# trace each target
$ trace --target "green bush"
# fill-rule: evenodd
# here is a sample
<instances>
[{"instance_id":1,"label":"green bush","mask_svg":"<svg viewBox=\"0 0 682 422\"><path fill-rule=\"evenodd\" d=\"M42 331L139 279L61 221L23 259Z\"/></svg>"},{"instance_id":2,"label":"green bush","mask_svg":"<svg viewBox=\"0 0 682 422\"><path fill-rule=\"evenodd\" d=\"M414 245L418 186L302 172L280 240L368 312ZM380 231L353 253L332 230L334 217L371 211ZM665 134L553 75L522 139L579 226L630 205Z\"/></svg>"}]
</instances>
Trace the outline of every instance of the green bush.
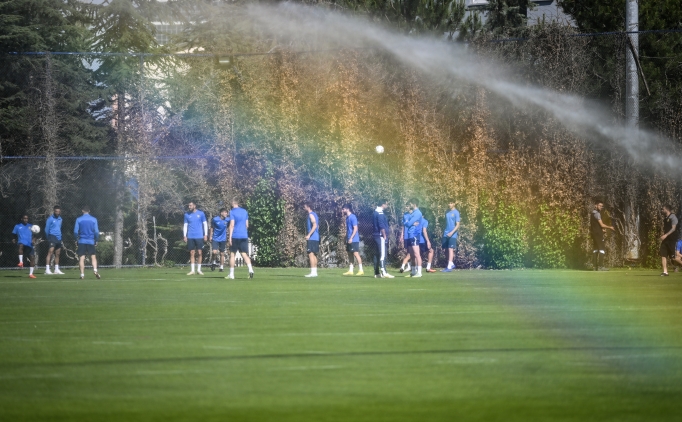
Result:
<instances>
[{"instance_id":1,"label":"green bush","mask_svg":"<svg viewBox=\"0 0 682 422\"><path fill-rule=\"evenodd\" d=\"M539 207L535 222L533 229L531 253L531 261L534 267L543 268L566 268L567 264L567 258L579 234L580 224L580 218L576 213L572 213L564 209L556 208L552 208L544 204Z\"/></svg>"},{"instance_id":2,"label":"green bush","mask_svg":"<svg viewBox=\"0 0 682 422\"><path fill-rule=\"evenodd\" d=\"M518 205L507 204L500 199L494 207L487 204L480 209L480 227L482 227L482 260L486 267L493 268L508 269L522 267L524 263L524 258L528 250L527 230L528 224L528 218Z\"/></svg>"},{"instance_id":3,"label":"green bush","mask_svg":"<svg viewBox=\"0 0 682 422\"><path fill-rule=\"evenodd\" d=\"M280 265L281 261L281 255L278 246L278 236L284 225L284 201L278 197L274 187L274 183L268 178L263 178L258 183L253 193L245 203L249 213L249 231L252 242L257 248L255 263L259 266L271 267Z\"/></svg>"}]
</instances>

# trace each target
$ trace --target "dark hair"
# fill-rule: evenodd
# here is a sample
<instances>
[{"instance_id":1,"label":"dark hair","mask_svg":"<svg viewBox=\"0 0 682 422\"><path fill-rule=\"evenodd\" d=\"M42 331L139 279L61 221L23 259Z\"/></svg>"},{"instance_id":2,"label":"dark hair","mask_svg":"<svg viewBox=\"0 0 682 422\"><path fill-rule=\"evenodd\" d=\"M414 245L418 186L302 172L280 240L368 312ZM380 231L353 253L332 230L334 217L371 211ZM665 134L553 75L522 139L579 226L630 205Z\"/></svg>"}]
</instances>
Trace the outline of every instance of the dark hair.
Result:
<instances>
[{"instance_id":1,"label":"dark hair","mask_svg":"<svg viewBox=\"0 0 682 422\"><path fill-rule=\"evenodd\" d=\"M667 204L663 204L665 205L661 206L670 212L672 212L673 209L671 205Z\"/></svg>"},{"instance_id":2,"label":"dark hair","mask_svg":"<svg viewBox=\"0 0 682 422\"><path fill-rule=\"evenodd\" d=\"M388 203L388 200L386 199L382 199L378 201L377 205L380 206L381 206Z\"/></svg>"},{"instance_id":3,"label":"dark hair","mask_svg":"<svg viewBox=\"0 0 682 422\"><path fill-rule=\"evenodd\" d=\"M417 206L418 208L419 204L419 200L417 198L413 198L408 201L411 204L413 204Z\"/></svg>"},{"instance_id":4,"label":"dark hair","mask_svg":"<svg viewBox=\"0 0 682 422\"><path fill-rule=\"evenodd\" d=\"M88 205L85 205L82 207L82 211L88 213L90 212L90 207Z\"/></svg>"},{"instance_id":5,"label":"dark hair","mask_svg":"<svg viewBox=\"0 0 682 422\"><path fill-rule=\"evenodd\" d=\"M604 201L599 198L596 198L594 201L594 205L603 204L604 204Z\"/></svg>"},{"instance_id":6,"label":"dark hair","mask_svg":"<svg viewBox=\"0 0 682 422\"><path fill-rule=\"evenodd\" d=\"M55 205L53 208L53 210L61 209L59 205Z\"/></svg>"},{"instance_id":7,"label":"dark hair","mask_svg":"<svg viewBox=\"0 0 682 422\"><path fill-rule=\"evenodd\" d=\"M348 203L343 206L343 209L347 209L352 213L354 213L353 207L351 203Z\"/></svg>"},{"instance_id":8,"label":"dark hair","mask_svg":"<svg viewBox=\"0 0 682 422\"><path fill-rule=\"evenodd\" d=\"M304 207L308 207L312 209L311 203L308 201L304 201L302 205Z\"/></svg>"},{"instance_id":9,"label":"dark hair","mask_svg":"<svg viewBox=\"0 0 682 422\"><path fill-rule=\"evenodd\" d=\"M190 204L194 204L196 207L197 203L194 201L190 201L189 200L188 205Z\"/></svg>"},{"instance_id":10,"label":"dark hair","mask_svg":"<svg viewBox=\"0 0 682 422\"><path fill-rule=\"evenodd\" d=\"M219 213L222 213L223 211L227 212L228 210L225 208L221 208L219 211Z\"/></svg>"},{"instance_id":11,"label":"dark hair","mask_svg":"<svg viewBox=\"0 0 682 422\"><path fill-rule=\"evenodd\" d=\"M30 219L29 215L27 213L23 213L21 219L23 220L24 217L26 217Z\"/></svg>"}]
</instances>

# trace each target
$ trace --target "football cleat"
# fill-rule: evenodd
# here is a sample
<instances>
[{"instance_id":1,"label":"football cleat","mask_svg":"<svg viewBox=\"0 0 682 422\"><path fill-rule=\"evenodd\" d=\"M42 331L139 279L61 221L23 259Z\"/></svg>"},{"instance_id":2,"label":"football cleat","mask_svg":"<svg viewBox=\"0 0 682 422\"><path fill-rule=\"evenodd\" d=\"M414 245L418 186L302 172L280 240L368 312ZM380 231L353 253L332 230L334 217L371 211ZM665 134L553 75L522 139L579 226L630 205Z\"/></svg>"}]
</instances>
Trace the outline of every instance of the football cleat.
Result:
<instances>
[{"instance_id":1,"label":"football cleat","mask_svg":"<svg viewBox=\"0 0 682 422\"><path fill-rule=\"evenodd\" d=\"M346 276L350 276L354 275L352 271L349 271L342 274L342 275Z\"/></svg>"},{"instance_id":2,"label":"football cleat","mask_svg":"<svg viewBox=\"0 0 682 422\"><path fill-rule=\"evenodd\" d=\"M665 272L663 273L661 273L660 276L665 277L669 276L669 273Z\"/></svg>"},{"instance_id":3,"label":"football cleat","mask_svg":"<svg viewBox=\"0 0 682 422\"><path fill-rule=\"evenodd\" d=\"M224 270L225 269L221 268L220 267L219 272L224 272Z\"/></svg>"},{"instance_id":4,"label":"football cleat","mask_svg":"<svg viewBox=\"0 0 682 422\"><path fill-rule=\"evenodd\" d=\"M189 276L197 274L195 272L195 271L190 271L190 272L186 274Z\"/></svg>"},{"instance_id":5,"label":"football cleat","mask_svg":"<svg viewBox=\"0 0 682 422\"><path fill-rule=\"evenodd\" d=\"M253 279L254 275L254 274L253 272L249 272L249 279Z\"/></svg>"},{"instance_id":6,"label":"football cleat","mask_svg":"<svg viewBox=\"0 0 682 422\"><path fill-rule=\"evenodd\" d=\"M452 269L446 268L442 270L440 271L442 272L452 272Z\"/></svg>"},{"instance_id":7,"label":"football cleat","mask_svg":"<svg viewBox=\"0 0 682 422\"><path fill-rule=\"evenodd\" d=\"M413 278L417 278L422 277L422 274L420 273L416 273L418 274L412 275Z\"/></svg>"},{"instance_id":8,"label":"football cleat","mask_svg":"<svg viewBox=\"0 0 682 422\"><path fill-rule=\"evenodd\" d=\"M405 270L402 266L399 270L400 273L403 273Z\"/></svg>"},{"instance_id":9,"label":"football cleat","mask_svg":"<svg viewBox=\"0 0 682 422\"><path fill-rule=\"evenodd\" d=\"M51 272L49 268L47 268L44 273L44 274L49 275L56 274L56 269L55 272L54 274L52 271Z\"/></svg>"},{"instance_id":10,"label":"football cleat","mask_svg":"<svg viewBox=\"0 0 682 422\"><path fill-rule=\"evenodd\" d=\"M200 275L204 275L204 274L201 270L197 270L197 274Z\"/></svg>"},{"instance_id":11,"label":"football cleat","mask_svg":"<svg viewBox=\"0 0 682 422\"><path fill-rule=\"evenodd\" d=\"M101 279L101 278L100 274L96 271L94 271L94 276L95 274L96 279L99 279L97 280Z\"/></svg>"},{"instance_id":12,"label":"football cleat","mask_svg":"<svg viewBox=\"0 0 682 422\"><path fill-rule=\"evenodd\" d=\"M431 268L429 269L428 269L425 271L429 273L433 273L437 272L437 271Z\"/></svg>"},{"instance_id":13,"label":"football cleat","mask_svg":"<svg viewBox=\"0 0 682 422\"><path fill-rule=\"evenodd\" d=\"M55 270L53 274L60 275L64 275L64 273L60 270L56 269L58 270Z\"/></svg>"},{"instance_id":14,"label":"football cleat","mask_svg":"<svg viewBox=\"0 0 682 422\"><path fill-rule=\"evenodd\" d=\"M233 280L235 279L233 275L229 275L223 278Z\"/></svg>"},{"instance_id":15,"label":"football cleat","mask_svg":"<svg viewBox=\"0 0 682 422\"><path fill-rule=\"evenodd\" d=\"M211 263L210 267L211 271L215 271L216 265L216 263L214 262L212 263Z\"/></svg>"},{"instance_id":16,"label":"football cleat","mask_svg":"<svg viewBox=\"0 0 682 422\"><path fill-rule=\"evenodd\" d=\"M19 262L17 266L21 268L25 267L24 266L23 262Z\"/></svg>"},{"instance_id":17,"label":"football cleat","mask_svg":"<svg viewBox=\"0 0 682 422\"><path fill-rule=\"evenodd\" d=\"M364 275L364 271L360 270L362 271L358 271L355 275L356 276L360 276Z\"/></svg>"},{"instance_id":18,"label":"football cleat","mask_svg":"<svg viewBox=\"0 0 682 422\"><path fill-rule=\"evenodd\" d=\"M34 279L37 277L33 274L29 274L29 278Z\"/></svg>"},{"instance_id":19,"label":"football cleat","mask_svg":"<svg viewBox=\"0 0 682 422\"><path fill-rule=\"evenodd\" d=\"M384 273L383 276L383 278L394 278L396 277L388 273Z\"/></svg>"},{"instance_id":20,"label":"football cleat","mask_svg":"<svg viewBox=\"0 0 682 422\"><path fill-rule=\"evenodd\" d=\"M80 278L82 280L84 280L84 275L81 275Z\"/></svg>"},{"instance_id":21,"label":"football cleat","mask_svg":"<svg viewBox=\"0 0 682 422\"><path fill-rule=\"evenodd\" d=\"M312 274L307 274L303 277L310 278L317 277L317 274L314 274L310 273Z\"/></svg>"}]
</instances>

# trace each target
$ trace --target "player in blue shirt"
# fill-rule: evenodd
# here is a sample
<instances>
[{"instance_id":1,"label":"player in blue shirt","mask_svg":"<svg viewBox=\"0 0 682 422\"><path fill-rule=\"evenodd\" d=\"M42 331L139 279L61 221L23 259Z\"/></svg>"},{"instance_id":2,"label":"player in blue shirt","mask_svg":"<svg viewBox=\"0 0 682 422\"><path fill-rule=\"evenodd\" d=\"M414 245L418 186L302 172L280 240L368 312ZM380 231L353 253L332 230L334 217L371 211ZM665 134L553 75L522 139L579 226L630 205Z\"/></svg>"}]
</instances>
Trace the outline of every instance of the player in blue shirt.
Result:
<instances>
[{"instance_id":1,"label":"player in blue shirt","mask_svg":"<svg viewBox=\"0 0 682 422\"><path fill-rule=\"evenodd\" d=\"M442 248L448 251L448 264L446 268L441 271L444 272L451 272L455 267L454 260L455 252L457 245L458 232L460 225L460 216L459 212L456 208L456 203L453 199L448 205L450 209L445 215L446 225L442 240Z\"/></svg>"},{"instance_id":2,"label":"player in blue shirt","mask_svg":"<svg viewBox=\"0 0 682 422\"><path fill-rule=\"evenodd\" d=\"M84 280L84 274L85 260L86 254L90 256L91 261L95 277L99 280L101 277L97 269L96 248L99 237L99 231L97 219L89 214L91 209L86 205L82 207L83 216L77 218L74 227L74 234L77 244L77 255L79 256L80 278Z\"/></svg>"},{"instance_id":3,"label":"player in blue shirt","mask_svg":"<svg viewBox=\"0 0 682 422\"><path fill-rule=\"evenodd\" d=\"M227 229L229 225L230 219L228 215L228 211L225 207L219 210L219 215L213 218L211 222L211 226L209 236L212 240L213 261L211 265L211 271L214 271L216 266L216 256L220 253L220 263L219 272L223 272L224 270L225 253L227 241Z\"/></svg>"},{"instance_id":4,"label":"player in blue shirt","mask_svg":"<svg viewBox=\"0 0 682 422\"><path fill-rule=\"evenodd\" d=\"M413 198L408 201L412 212L408 220L404 224L404 228L408 233L407 245L410 250L410 254L412 261L412 273L406 277L422 277L421 269L422 262L419 249L419 237L421 232L421 228L420 224L422 219L422 214L418 207L419 203L418 199Z\"/></svg>"},{"instance_id":5,"label":"player in blue shirt","mask_svg":"<svg viewBox=\"0 0 682 422\"><path fill-rule=\"evenodd\" d=\"M420 244L419 242L420 254L427 253L427 261L426 272L432 273L436 271L431 268L434 252L427 230L429 223L427 219L422 217L420 224L421 229L420 236Z\"/></svg>"},{"instance_id":6,"label":"player in blue shirt","mask_svg":"<svg viewBox=\"0 0 682 422\"><path fill-rule=\"evenodd\" d=\"M14 236L12 240L14 244L18 244L18 250L19 262L18 267L24 268L23 260L24 254L29 258L29 278L36 278L34 274L34 259L35 255L33 233L31 229L33 225L29 223L29 217L25 213L22 217L21 222L15 226L12 233Z\"/></svg>"},{"instance_id":7,"label":"player in blue shirt","mask_svg":"<svg viewBox=\"0 0 682 422\"><path fill-rule=\"evenodd\" d=\"M388 239L389 225L384 211L385 211L388 206L387 200L381 200L373 213L373 236L377 246L377 253L374 259L374 268L375 278L394 278L394 276L389 274L386 270L385 263L388 247Z\"/></svg>"},{"instance_id":8,"label":"player in blue shirt","mask_svg":"<svg viewBox=\"0 0 682 422\"><path fill-rule=\"evenodd\" d=\"M239 201L235 197L232 201L231 219L229 227L229 231L228 244L230 248L230 275L224 278L229 279L234 279L234 270L236 253L240 252L243 259L247 264L249 273L249 279L252 279L254 275L252 264L248 254L249 250L248 232L249 222L248 212L239 206Z\"/></svg>"},{"instance_id":9,"label":"player in blue shirt","mask_svg":"<svg viewBox=\"0 0 682 422\"><path fill-rule=\"evenodd\" d=\"M317 255L319 251L320 238L319 233L319 216L312 210L310 202L304 202L303 207L307 214L306 223L306 234L305 238L307 242L307 252L309 256L311 272L304 277L317 277L317 262L318 264Z\"/></svg>"},{"instance_id":10,"label":"player in blue shirt","mask_svg":"<svg viewBox=\"0 0 682 422\"><path fill-rule=\"evenodd\" d=\"M408 230L405 229L405 223L409 220L411 213L410 203L405 204L405 209L402 220L401 225L401 237L402 243L406 253L401 264L399 272L402 273L405 271L411 271L410 260L410 248L408 244L409 235Z\"/></svg>"},{"instance_id":11,"label":"player in blue shirt","mask_svg":"<svg viewBox=\"0 0 682 422\"><path fill-rule=\"evenodd\" d=\"M61 229L62 223L61 210L59 205L55 205L53 208L53 214L48 217L45 227L45 233L49 246L48 252L47 253L45 274L49 275L54 274L63 275L64 273L60 271L59 267L60 255L62 247L62 233ZM50 272L50 264L53 253L54 254L55 272Z\"/></svg>"},{"instance_id":12,"label":"player in blue shirt","mask_svg":"<svg viewBox=\"0 0 682 422\"><path fill-rule=\"evenodd\" d=\"M352 276L354 268L353 262L353 257L357 258L359 270L356 276L365 275L362 266L362 261L359 252L359 244L360 240L358 230L358 223L357 218L353 212L352 204L349 203L343 206L342 211L345 216L346 214L346 224L347 234L346 238L347 246L347 251L349 255L350 267L349 271L343 274Z\"/></svg>"},{"instance_id":13,"label":"player in blue shirt","mask_svg":"<svg viewBox=\"0 0 682 422\"><path fill-rule=\"evenodd\" d=\"M194 201L188 203L188 212L184 214L183 236L190 254L191 271L186 275L192 275L196 274L203 275L201 270L202 258L202 251L204 244L207 239L208 230L206 217L203 211L197 209L196 204ZM197 270L195 274L195 261L197 265Z\"/></svg>"},{"instance_id":14,"label":"player in blue shirt","mask_svg":"<svg viewBox=\"0 0 682 422\"><path fill-rule=\"evenodd\" d=\"M675 255L673 259L673 263L678 265L676 266L675 267L674 272L678 272L679 269L678 266L682 266L682 239L678 239L676 243L675 248Z\"/></svg>"}]
</instances>

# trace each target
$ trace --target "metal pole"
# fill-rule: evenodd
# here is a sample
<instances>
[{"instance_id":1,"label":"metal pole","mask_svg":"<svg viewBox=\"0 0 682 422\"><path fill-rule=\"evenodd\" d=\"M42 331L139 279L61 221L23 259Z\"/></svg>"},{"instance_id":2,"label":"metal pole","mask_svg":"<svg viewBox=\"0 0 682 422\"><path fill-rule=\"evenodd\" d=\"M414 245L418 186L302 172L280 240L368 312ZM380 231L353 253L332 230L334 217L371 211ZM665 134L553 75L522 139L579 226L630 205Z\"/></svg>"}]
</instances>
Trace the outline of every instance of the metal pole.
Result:
<instances>
[{"instance_id":1,"label":"metal pole","mask_svg":"<svg viewBox=\"0 0 682 422\"><path fill-rule=\"evenodd\" d=\"M630 33L634 31L639 31L638 18L638 0L626 0L626 21L625 25L626 35L629 39L625 46L626 64L626 100L626 122L627 126L637 128L639 123L639 82L637 66L637 62L639 51L638 33Z\"/></svg>"}]
</instances>

